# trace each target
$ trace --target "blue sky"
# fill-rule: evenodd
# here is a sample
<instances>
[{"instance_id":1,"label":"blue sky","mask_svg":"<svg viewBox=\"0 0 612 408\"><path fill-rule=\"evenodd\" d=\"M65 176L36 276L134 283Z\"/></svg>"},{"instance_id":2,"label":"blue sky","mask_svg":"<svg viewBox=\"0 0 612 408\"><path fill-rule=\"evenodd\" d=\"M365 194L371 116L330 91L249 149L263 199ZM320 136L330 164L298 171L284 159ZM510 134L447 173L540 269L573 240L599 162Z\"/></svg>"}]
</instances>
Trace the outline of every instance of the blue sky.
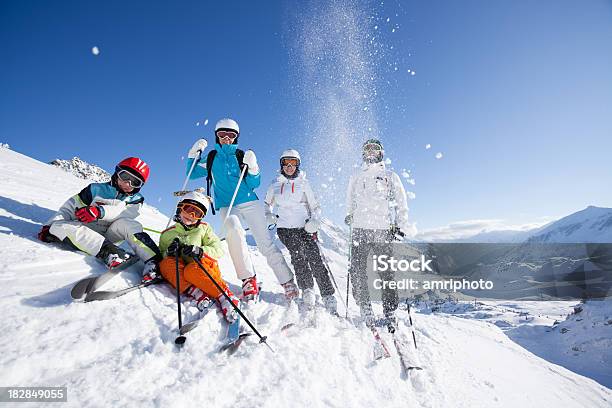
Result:
<instances>
[{"instance_id":1,"label":"blue sky","mask_svg":"<svg viewBox=\"0 0 612 408\"><path fill-rule=\"evenodd\" d=\"M110 170L124 156L139 155L152 165L151 181L143 190L148 202L169 213L174 204L171 192L181 186L184 176L183 157L194 140L202 136L211 142L213 125L219 117L232 116L241 124L240 147L254 149L260 159L264 183L258 192L262 197L278 166L278 154L291 146L303 151L303 167L324 201L324 214L341 221L347 176L358 158L358 145L368 137L379 136L395 171L407 170L405 186L417 196L410 203L412 220L422 230L465 220L496 220L497 226L526 224L569 214L588 205L612 206L610 153L612 145L612 1L465 1L219 2L9 1L0 2L0 140L15 150L43 161L77 156ZM92 46L100 47L100 55L92 55Z\"/></svg>"}]
</instances>

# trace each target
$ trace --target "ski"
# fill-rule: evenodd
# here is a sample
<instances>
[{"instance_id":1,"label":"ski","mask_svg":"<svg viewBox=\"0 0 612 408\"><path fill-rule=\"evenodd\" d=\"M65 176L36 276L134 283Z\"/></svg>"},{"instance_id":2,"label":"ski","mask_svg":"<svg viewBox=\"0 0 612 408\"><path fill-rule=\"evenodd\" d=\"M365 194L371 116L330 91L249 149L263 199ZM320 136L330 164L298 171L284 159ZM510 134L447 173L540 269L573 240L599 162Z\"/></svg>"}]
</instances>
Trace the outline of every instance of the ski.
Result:
<instances>
[{"instance_id":1,"label":"ski","mask_svg":"<svg viewBox=\"0 0 612 408\"><path fill-rule=\"evenodd\" d=\"M379 360L385 358L389 358L391 355L388 348L386 344L380 335L377 329L373 326L370 328L374 338L375 342L373 351L374 359Z\"/></svg>"},{"instance_id":2,"label":"ski","mask_svg":"<svg viewBox=\"0 0 612 408\"><path fill-rule=\"evenodd\" d=\"M406 376L408 376L410 371L417 370L423 370L419 363L415 353L413 353L411 358L411 354L407 350L408 346L407 346L405 337L396 330L391 332L391 334L395 348L399 357L403 373Z\"/></svg>"},{"instance_id":3,"label":"ski","mask_svg":"<svg viewBox=\"0 0 612 408\"><path fill-rule=\"evenodd\" d=\"M71 291L71 296L73 300L81 300L88 294L95 291L114 277L121 271L131 266L139 261L139 259L136 255L132 255L129 259L115 268L109 269L104 273L100 275L82 279L74 285Z\"/></svg>"},{"instance_id":4,"label":"ski","mask_svg":"<svg viewBox=\"0 0 612 408\"><path fill-rule=\"evenodd\" d=\"M157 284L164 282L164 278L160 277L155 278L155 279L145 282L123 289L115 291L96 291L90 292L85 295L84 302L107 300L113 299L124 295L135 290L138 290L145 287Z\"/></svg>"},{"instance_id":5,"label":"ski","mask_svg":"<svg viewBox=\"0 0 612 408\"><path fill-rule=\"evenodd\" d=\"M241 320L239 316L228 326L227 334L225 344L220 347L219 352L226 352L230 355L234 354L238 348L245 338L253 333L241 332Z\"/></svg>"}]
</instances>

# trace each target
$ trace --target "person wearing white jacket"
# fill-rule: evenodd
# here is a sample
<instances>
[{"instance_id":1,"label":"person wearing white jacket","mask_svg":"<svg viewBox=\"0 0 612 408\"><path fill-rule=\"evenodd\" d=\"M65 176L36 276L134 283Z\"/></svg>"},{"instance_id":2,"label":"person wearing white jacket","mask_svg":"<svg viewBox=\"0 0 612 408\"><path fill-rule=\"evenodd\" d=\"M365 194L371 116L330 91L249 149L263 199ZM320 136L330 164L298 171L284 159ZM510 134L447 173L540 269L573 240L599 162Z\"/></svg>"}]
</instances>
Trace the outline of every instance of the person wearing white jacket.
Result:
<instances>
[{"instance_id":1,"label":"person wearing white jacket","mask_svg":"<svg viewBox=\"0 0 612 408\"><path fill-rule=\"evenodd\" d=\"M354 297L360 309L362 316L368 326L375 324L368 289L367 266L368 254L383 255L391 255L391 243L399 236L404 236L404 232L409 231L407 197L400 178L395 172L386 169L383 159L384 152L381 142L376 139L370 139L363 144L363 163L360 169L351 177L348 185L345 223L350 226L352 233L350 275ZM397 290L387 288L382 291L383 309L386 318L391 324L395 323L394 313L398 306ZM381 273L381 278L388 281L393 276L387 273Z\"/></svg>"},{"instance_id":2,"label":"person wearing white jacket","mask_svg":"<svg viewBox=\"0 0 612 408\"><path fill-rule=\"evenodd\" d=\"M317 232L320 226L321 208L304 173L299 169L300 163L300 155L295 149L284 151L280 159L280 175L270 184L264 201L266 205L266 214L269 224L276 225L278 237L290 252L292 265L293 265L298 286L302 291L302 297L304 304L307 308L313 308L315 304L314 279L316 281L326 308L331 313L336 313L337 305L334 295L334 291L327 268L323 262L317 240Z\"/></svg>"}]
</instances>

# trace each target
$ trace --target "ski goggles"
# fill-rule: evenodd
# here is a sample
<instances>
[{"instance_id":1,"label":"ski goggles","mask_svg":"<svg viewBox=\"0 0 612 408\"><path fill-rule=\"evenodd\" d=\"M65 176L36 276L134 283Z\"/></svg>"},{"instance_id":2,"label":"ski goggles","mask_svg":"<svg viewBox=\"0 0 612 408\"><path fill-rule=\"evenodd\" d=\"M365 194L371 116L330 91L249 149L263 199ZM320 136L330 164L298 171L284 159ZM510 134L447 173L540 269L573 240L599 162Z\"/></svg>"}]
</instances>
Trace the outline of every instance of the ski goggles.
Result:
<instances>
[{"instance_id":1,"label":"ski goggles","mask_svg":"<svg viewBox=\"0 0 612 408\"><path fill-rule=\"evenodd\" d=\"M281 166L285 168L297 168L299 164L299 162L297 159L287 158L288 159L283 159L281 162Z\"/></svg>"},{"instance_id":2,"label":"ski goggles","mask_svg":"<svg viewBox=\"0 0 612 408\"><path fill-rule=\"evenodd\" d=\"M205 216L205 212L202 209L195 205L190 203L186 203L180 202L177 207L180 211L188 216L192 219L200 220L201 219Z\"/></svg>"},{"instance_id":3,"label":"ski goggles","mask_svg":"<svg viewBox=\"0 0 612 408\"><path fill-rule=\"evenodd\" d=\"M117 174L118 178L125 182L127 182L134 188L141 188L144 183L142 180L128 171L124 169L118 169Z\"/></svg>"},{"instance_id":4,"label":"ski goggles","mask_svg":"<svg viewBox=\"0 0 612 408\"><path fill-rule=\"evenodd\" d=\"M232 142L238 137L237 133L230 131L217 131L217 133L216 134L219 139L224 139L228 140Z\"/></svg>"}]
</instances>

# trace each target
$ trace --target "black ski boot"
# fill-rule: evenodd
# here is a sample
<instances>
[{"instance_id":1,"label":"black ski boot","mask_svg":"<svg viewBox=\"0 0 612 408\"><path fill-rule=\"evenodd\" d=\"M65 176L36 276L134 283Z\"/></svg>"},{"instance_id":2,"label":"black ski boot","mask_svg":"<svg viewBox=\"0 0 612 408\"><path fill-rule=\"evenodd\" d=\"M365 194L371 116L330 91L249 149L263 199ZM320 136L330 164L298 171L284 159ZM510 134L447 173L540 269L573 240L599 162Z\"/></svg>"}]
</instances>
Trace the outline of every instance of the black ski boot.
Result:
<instances>
[{"instance_id":1,"label":"black ski boot","mask_svg":"<svg viewBox=\"0 0 612 408\"><path fill-rule=\"evenodd\" d=\"M106 266L110 269L116 269L131 258L131 255L127 252L119 247L108 241L105 241L96 257L102 260Z\"/></svg>"}]
</instances>

